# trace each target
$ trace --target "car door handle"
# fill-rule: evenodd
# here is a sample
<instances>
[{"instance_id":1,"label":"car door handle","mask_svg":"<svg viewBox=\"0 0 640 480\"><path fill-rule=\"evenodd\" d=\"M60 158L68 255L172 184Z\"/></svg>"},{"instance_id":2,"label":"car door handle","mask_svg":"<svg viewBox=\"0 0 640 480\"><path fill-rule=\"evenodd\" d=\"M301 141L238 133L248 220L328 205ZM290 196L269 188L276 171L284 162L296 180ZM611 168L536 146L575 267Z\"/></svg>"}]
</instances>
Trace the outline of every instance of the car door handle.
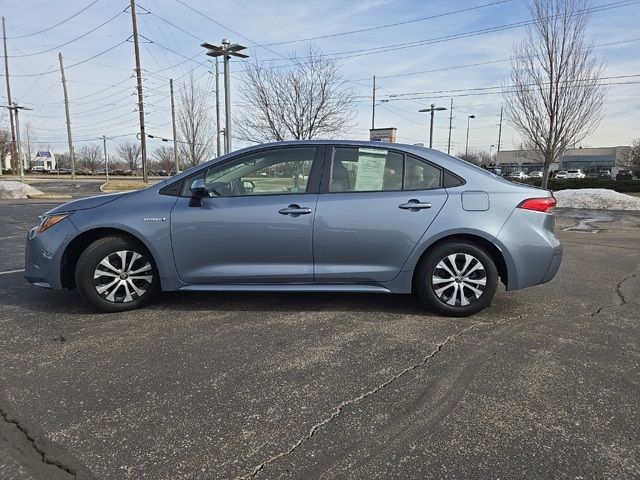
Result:
<instances>
[{"instance_id":1,"label":"car door handle","mask_svg":"<svg viewBox=\"0 0 640 480\"><path fill-rule=\"evenodd\" d=\"M291 204L286 208L279 210L279 214L288 215L294 216L312 213L312 209L307 207L302 207L296 204Z\"/></svg>"},{"instance_id":2,"label":"car door handle","mask_svg":"<svg viewBox=\"0 0 640 480\"><path fill-rule=\"evenodd\" d=\"M419 200L415 199L411 199L406 203L399 205L399 208L407 210L416 211L423 209L427 209L432 207L432 204L428 202L420 202Z\"/></svg>"}]
</instances>

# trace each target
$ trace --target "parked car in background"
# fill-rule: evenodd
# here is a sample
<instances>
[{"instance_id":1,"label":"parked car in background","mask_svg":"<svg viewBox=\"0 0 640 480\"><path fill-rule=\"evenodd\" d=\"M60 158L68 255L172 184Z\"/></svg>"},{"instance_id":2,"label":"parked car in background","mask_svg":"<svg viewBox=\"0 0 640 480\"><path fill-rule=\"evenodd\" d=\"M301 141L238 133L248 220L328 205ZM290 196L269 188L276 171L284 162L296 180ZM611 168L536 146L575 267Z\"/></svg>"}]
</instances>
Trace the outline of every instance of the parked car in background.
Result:
<instances>
[{"instance_id":1,"label":"parked car in background","mask_svg":"<svg viewBox=\"0 0 640 480\"><path fill-rule=\"evenodd\" d=\"M542 178L543 176L543 172L541 171L533 171L535 172L531 172L528 174L529 178Z\"/></svg>"},{"instance_id":2,"label":"parked car in background","mask_svg":"<svg viewBox=\"0 0 640 480\"><path fill-rule=\"evenodd\" d=\"M57 168L59 169L54 169L49 171L50 174L70 174L71 172L72 171L68 168Z\"/></svg>"},{"instance_id":3,"label":"parked car in background","mask_svg":"<svg viewBox=\"0 0 640 480\"><path fill-rule=\"evenodd\" d=\"M554 178L561 179L566 179L567 177L567 171L559 171L555 174Z\"/></svg>"},{"instance_id":4,"label":"parked car in background","mask_svg":"<svg viewBox=\"0 0 640 480\"><path fill-rule=\"evenodd\" d=\"M513 172L509 174L507 178L512 179L520 179L520 180L529 178L527 174L526 173L522 171L517 171L519 172Z\"/></svg>"},{"instance_id":5,"label":"parked car in background","mask_svg":"<svg viewBox=\"0 0 640 480\"><path fill-rule=\"evenodd\" d=\"M548 282L557 274L563 250L554 233L556 201L549 190L511 182L467 162L430 149L416 146L370 142L317 140L281 142L250 147L206 162L143 190L81 199L50 209L28 234L24 278L38 286L50 288L77 288L84 299L103 311L122 311L146 305L159 290L223 291L416 293L431 310L447 316L468 316L490 305L500 278L510 291ZM267 168L296 174L273 178L255 174Z\"/></svg>"},{"instance_id":6,"label":"parked car in background","mask_svg":"<svg viewBox=\"0 0 640 480\"><path fill-rule=\"evenodd\" d=\"M572 170L567 170L567 173L565 178L570 179L584 179L586 176L582 170L580 169L570 169Z\"/></svg>"},{"instance_id":7,"label":"parked car in background","mask_svg":"<svg viewBox=\"0 0 640 480\"><path fill-rule=\"evenodd\" d=\"M608 170L601 170L597 172L597 177L600 178L611 178L612 176L610 171Z\"/></svg>"},{"instance_id":8,"label":"parked car in background","mask_svg":"<svg viewBox=\"0 0 640 480\"><path fill-rule=\"evenodd\" d=\"M616 176L616 180L632 180L633 176L631 171L627 169L620 169L617 174Z\"/></svg>"}]
</instances>

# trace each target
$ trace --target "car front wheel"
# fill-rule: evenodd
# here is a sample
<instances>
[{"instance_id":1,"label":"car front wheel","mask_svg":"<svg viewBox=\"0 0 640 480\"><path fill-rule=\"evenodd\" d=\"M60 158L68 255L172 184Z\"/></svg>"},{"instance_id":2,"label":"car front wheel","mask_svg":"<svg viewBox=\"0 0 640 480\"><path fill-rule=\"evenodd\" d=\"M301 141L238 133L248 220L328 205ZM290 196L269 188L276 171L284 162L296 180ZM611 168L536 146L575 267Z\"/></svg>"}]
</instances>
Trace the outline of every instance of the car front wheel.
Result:
<instances>
[{"instance_id":1,"label":"car front wheel","mask_svg":"<svg viewBox=\"0 0 640 480\"><path fill-rule=\"evenodd\" d=\"M89 245L81 255L76 266L75 277L77 287L82 297L95 307L104 311L111 312L123 311L138 308L148 303L159 289L159 279L156 267L149 252L137 242L131 239L120 237L107 237L98 240Z\"/></svg>"},{"instance_id":2,"label":"car front wheel","mask_svg":"<svg viewBox=\"0 0 640 480\"><path fill-rule=\"evenodd\" d=\"M438 246L425 257L418 267L416 274L416 288L419 296L426 305L437 313L447 316L458 317L473 315L490 305L497 289L498 275L497 269L493 260L482 248L473 243L461 241L446 242Z\"/></svg>"}]
</instances>

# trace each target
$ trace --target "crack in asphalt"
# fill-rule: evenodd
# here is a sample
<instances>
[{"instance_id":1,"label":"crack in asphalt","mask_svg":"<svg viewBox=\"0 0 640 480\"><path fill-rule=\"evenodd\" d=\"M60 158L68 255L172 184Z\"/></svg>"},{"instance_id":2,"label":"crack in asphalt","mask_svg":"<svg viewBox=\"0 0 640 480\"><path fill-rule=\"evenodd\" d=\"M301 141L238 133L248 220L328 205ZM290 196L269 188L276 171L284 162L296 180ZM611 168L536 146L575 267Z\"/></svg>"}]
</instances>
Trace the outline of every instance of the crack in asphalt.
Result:
<instances>
[{"instance_id":1,"label":"crack in asphalt","mask_svg":"<svg viewBox=\"0 0 640 480\"><path fill-rule=\"evenodd\" d=\"M621 306L627 304L625 296L622 294L621 289L623 284L630 279L636 277L635 273L625 276L621 281L617 283L615 291L621 303L610 305L606 305L599 308L591 314L592 317L597 315L601 313L604 309L611 308Z\"/></svg>"},{"instance_id":2,"label":"crack in asphalt","mask_svg":"<svg viewBox=\"0 0 640 480\"><path fill-rule=\"evenodd\" d=\"M8 414L0 408L0 415L5 423L15 425L16 427L32 445L34 451L39 454L43 463L56 467L72 476L75 479L77 475L71 468L58 461L49 459L45 451L37 445L35 438L29 433L27 429L16 420L10 419L8 418Z\"/></svg>"},{"instance_id":3,"label":"crack in asphalt","mask_svg":"<svg viewBox=\"0 0 640 480\"><path fill-rule=\"evenodd\" d=\"M370 396L374 395L406 374L423 366L432 358L442 350L444 346L472 329L484 324L481 321L466 328L455 334L449 336L444 340L436 345L435 349L427 355L419 362L405 368L395 375L381 384L353 398L342 402L334 409L330 415L313 425L307 434L302 437L287 450L279 453L271 457L254 467L250 473L242 475L236 477L237 480L246 480L254 477L267 466L291 454L304 443L312 438L316 432L332 422L346 408L360 402Z\"/></svg>"}]
</instances>

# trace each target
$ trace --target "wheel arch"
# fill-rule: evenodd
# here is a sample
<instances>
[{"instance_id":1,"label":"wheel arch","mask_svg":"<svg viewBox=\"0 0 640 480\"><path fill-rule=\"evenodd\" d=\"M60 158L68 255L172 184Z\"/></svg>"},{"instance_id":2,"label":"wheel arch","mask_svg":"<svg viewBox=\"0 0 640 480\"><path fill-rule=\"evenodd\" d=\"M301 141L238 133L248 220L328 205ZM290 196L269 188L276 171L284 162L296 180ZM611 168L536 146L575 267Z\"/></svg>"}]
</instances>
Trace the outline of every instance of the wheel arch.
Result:
<instances>
[{"instance_id":1,"label":"wheel arch","mask_svg":"<svg viewBox=\"0 0 640 480\"><path fill-rule=\"evenodd\" d=\"M122 229L111 227L97 227L81 232L68 243L61 258L60 273L60 279L62 288L71 289L75 288L75 271L77 263L82 253L90 244L99 239L111 236L121 237L133 240L146 250L153 262L154 266L158 269L158 263L151 248L139 237L133 233Z\"/></svg>"},{"instance_id":2,"label":"wheel arch","mask_svg":"<svg viewBox=\"0 0 640 480\"><path fill-rule=\"evenodd\" d=\"M489 254L496 266L500 280L506 286L508 285L510 273L513 270L509 268L507 261L511 259L505 254L504 250L495 242L478 233L464 232L456 232L454 233L449 233L439 237L423 247L414 264L413 263L412 288L415 289L415 280L418 265L436 248L441 245L453 241L464 241L473 243L484 249Z\"/></svg>"}]
</instances>

